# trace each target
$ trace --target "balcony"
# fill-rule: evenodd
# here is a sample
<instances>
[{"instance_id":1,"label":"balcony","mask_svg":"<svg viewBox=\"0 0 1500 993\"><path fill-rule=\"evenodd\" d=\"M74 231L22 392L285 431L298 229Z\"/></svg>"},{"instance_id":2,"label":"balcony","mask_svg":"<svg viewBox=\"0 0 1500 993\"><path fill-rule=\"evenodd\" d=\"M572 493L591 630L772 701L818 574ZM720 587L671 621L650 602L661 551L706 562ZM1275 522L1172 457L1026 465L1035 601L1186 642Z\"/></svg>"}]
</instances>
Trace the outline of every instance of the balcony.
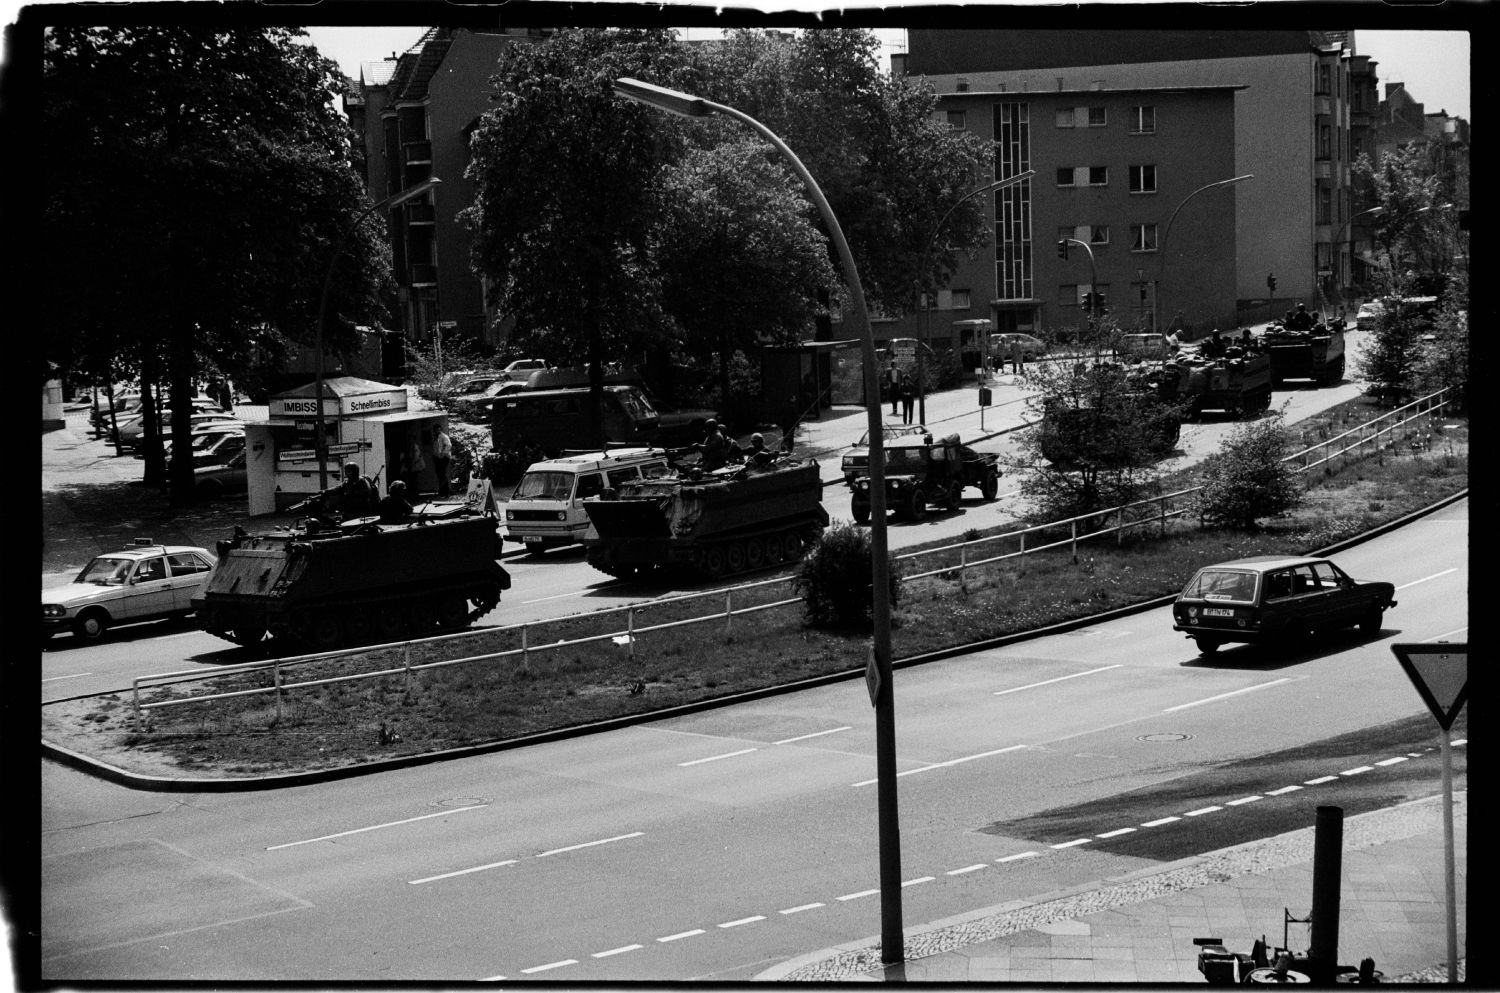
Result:
<instances>
[{"instance_id":1,"label":"balcony","mask_svg":"<svg viewBox=\"0 0 1500 993\"><path fill-rule=\"evenodd\" d=\"M413 263L410 268L410 286L428 286L437 284L437 270L434 264Z\"/></svg>"},{"instance_id":2,"label":"balcony","mask_svg":"<svg viewBox=\"0 0 1500 993\"><path fill-rule=\"evenodd\" d=\"M432 164L432 145L430 141L405 142L403 146L405 164L409 166L421 164Z\"/></svg>"},{"instance_id":3,"label":"balcony","mask_svg":"<svg viewBox=\"0 0 1500 993\"><path fill-rule=\"evenodd\" d=\"M1314 178L1320 180L1329 180L1333 178L1333 163L1326 159L1319 159L1314 161Z\"/></svg>"},{"instance_id":4,"label":"balcony","mask_svg":"<svg viewBox=\"0 0 1500 993\"><path fill-rule=\"evenodd\" d=\"M1314 101L1314 114L1322 116L1328 116L1332 114L1332 99L1330 95L1324 94L1315 94Z\"/></svg>"}]
</instances>

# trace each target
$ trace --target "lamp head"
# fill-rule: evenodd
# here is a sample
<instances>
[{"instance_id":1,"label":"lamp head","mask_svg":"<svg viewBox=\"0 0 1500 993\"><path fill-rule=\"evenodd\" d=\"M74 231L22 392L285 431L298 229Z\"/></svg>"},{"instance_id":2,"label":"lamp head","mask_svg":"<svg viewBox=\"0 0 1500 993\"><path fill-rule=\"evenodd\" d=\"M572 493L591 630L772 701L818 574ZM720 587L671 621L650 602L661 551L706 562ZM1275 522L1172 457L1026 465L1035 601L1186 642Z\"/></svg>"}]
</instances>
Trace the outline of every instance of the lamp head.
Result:
<instances>
[{"instance_id":1,"label":"lamp head","mask_svg":"<svg viewBox=\"0 0 1500 993\"><path fill-rule=\"evenodd\" d=\"M630 100L648 105L683 117L698 118L711 116L713 112L706 101L701 98L627 77L616 79L613 88L617 94Z\"/></svg>"}]
</instances>

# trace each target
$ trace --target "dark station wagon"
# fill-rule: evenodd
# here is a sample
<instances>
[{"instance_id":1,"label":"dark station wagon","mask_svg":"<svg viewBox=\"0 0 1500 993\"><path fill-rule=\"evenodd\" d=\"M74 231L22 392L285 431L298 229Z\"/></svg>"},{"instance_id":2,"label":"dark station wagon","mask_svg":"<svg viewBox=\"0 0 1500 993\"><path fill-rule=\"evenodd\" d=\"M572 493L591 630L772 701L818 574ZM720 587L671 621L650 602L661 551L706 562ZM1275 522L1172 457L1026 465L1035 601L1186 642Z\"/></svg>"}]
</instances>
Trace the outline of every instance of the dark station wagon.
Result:
<instances>
[{"instance_id":1,"label":"dark station wagon","mask_svg":"<svg viewBox=\"0 0 1500 993\"><path fill-rule=\"evenodd\" d=\"M1329 559L1279 556L1241 559L1199 569L1173 603L1174 630L1185 632L1206 655L1228 642L1260 643L1279 641L1291 644L1313 632L1355 626L1368 635L1380 631L1384 609L1396 607L1393 583L1353 580Z\"/></svg>"}]
</instances>

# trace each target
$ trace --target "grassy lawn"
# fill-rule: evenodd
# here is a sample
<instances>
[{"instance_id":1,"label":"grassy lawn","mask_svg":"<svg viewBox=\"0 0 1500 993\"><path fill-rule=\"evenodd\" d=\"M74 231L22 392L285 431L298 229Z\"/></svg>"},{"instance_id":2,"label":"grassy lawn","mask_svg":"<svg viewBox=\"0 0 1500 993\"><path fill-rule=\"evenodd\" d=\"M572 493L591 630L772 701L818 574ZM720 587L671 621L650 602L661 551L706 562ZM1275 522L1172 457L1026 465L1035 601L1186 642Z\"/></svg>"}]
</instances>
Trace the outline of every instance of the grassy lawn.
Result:
<instances>
[{"instance_id":1,"label":"grassy lawn","mask_svg":"<svg viewBox=\"0 0 1500 993\"><path fill-rule=\"evenodd\" d=\"M722 598L705 598L683 605L656 605L636 612L634 652L612 638L542 652L537 643L618 634L626 627L622 612L533 627L528 653L283 691L280 712L271 693L151 710L138 730L125 696L96 698L43 707L44 735L50 740L127 768L195 775L244 775L313 769L504 740L702 702L829 675L863 671L869 636L808 628L797 605L715 620L652 631L649 626L723 609ZM955 574L906 581L893 616L893 653L897 660L980 640L1013 634L1174 593L1205 562L1263 554L1310 552L1416 510L1468 486L1468 419L1451 416L1420 449L1404 444L1331 471L1312 469L1303 506L1250 532L1203 530L1190 518L1135 533L1118 545L1113 536L1080 545L1076 563L1067 547L969 569L961 585ZM410 665L514 651L522 646L517 631L475 631L411 649ZM402 650L393 649L288 669L282 684L404 666ZM1382 412L1362 398L1291 427L1310 444ZM788 583L735 594L734 610L793 597ZM215 692L273 685L269 670L216 679ZM1196 485L1194 469L1165 482L1164 491ZM999 554L996 542L969 559ZM151 698L164 700L173 690L160 689Z\"/></svg>"}]
</instances>

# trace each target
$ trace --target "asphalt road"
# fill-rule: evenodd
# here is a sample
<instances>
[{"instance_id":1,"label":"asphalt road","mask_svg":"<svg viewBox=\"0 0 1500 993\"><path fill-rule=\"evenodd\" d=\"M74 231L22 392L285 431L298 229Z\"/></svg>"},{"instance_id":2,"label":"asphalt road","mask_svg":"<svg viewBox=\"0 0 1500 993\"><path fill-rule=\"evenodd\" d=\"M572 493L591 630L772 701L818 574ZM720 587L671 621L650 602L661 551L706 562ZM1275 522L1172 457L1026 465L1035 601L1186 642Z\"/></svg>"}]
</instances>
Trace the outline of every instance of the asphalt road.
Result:
<instances>
[{"instance_id":1,"label":"asphalt road","mask_svg":"<svg viewBox=\"0 0 1500 993\"><path fill-rule=\"evenodd\" d=\"M879 933L873 715L862 681L854 681L593 736L268 794L155 795L123 790L44 762L41 859L43 976L50 981L287 980L744 980L789 957ZM909 926L1119 874L1244 838L1307 825L1317 804L1360 805L1438 791L1434 725L1423 745L1423 706L1390 653L1389 643L1466 638L1468 500L1337 556L1353 576L1394 580L1399 604L1378 636L1333 632L1289 655L1237 646L1203 659L1160 609L1009 647L899 671L895 680L904 918Z\"/></svg>"}]
</instances>

